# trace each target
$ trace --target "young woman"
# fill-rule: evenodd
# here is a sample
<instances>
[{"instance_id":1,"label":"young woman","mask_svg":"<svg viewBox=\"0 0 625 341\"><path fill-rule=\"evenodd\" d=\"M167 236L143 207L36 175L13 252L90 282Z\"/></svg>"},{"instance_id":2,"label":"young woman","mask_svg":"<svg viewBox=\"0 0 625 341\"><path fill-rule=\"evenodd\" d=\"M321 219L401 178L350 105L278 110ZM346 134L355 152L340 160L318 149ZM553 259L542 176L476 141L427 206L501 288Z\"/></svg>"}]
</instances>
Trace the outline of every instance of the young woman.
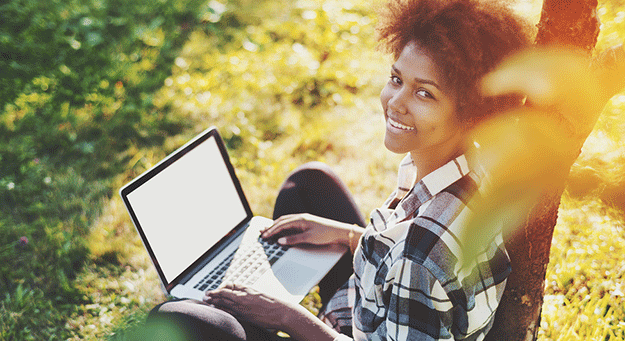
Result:
<instances>
[{"instance_id":1,"label":"young woman","mask_svg":"<svg viewBox=\"0 0 625 341\"><path fill-rule=\"evenodd\" d=\"M295 171L284 184L278 196L274 213L275 224L263 232L262 237L275 239L283 245L340 243L350 247L352 253L319 285L325 307L318 318L299 305L295 306L244 287L231 284L207 294L203 303L182 301L164 303L153 310L148 322L167 320L186 327L186 338L246 340L268 340L276 337L270 330L281 330L298 340L400 340L481 339L490 329L507 277L511 270L501 235L483 243L476 258L463 258L463 238L470 210L467 203L477 192L479 181L466 157L468 132L475 124L501 110L505 101L481 96L479 90L480 79L506 56L527 46L529 41L528 29L504 5L468 0L394 0L389 3L379 27L382 44L395 57L388 82L380 94L385 124L385 145L390 151L406 155L399 168L397 189L380 208L373 211L367 227L345 186L324 164L308 164Z\"/></svg>"}]
</instances>

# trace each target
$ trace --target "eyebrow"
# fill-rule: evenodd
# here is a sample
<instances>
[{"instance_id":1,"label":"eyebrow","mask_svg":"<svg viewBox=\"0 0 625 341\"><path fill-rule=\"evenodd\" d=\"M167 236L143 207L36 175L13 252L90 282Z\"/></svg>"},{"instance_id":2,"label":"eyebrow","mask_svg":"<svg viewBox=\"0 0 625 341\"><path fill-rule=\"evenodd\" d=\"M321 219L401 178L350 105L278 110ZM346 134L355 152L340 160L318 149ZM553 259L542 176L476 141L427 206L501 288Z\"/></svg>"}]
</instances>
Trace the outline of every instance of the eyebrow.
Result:
<instances>
[{"instance_id":1,"label":"eyebrow","mask_svg":"<svg viewBox=\"0 0 625 341\"><path fill-rule=\"evenodd\" d=\"M439 90L439 91L443 92L442 88L434 81L428 79L424 79L416 77L414 79L416 83L428 84L433 86ZM392 65L392 70L396 73L400 75L401 75L401 72L394 66L396 65Z\"/></svg>"}]
</instances>

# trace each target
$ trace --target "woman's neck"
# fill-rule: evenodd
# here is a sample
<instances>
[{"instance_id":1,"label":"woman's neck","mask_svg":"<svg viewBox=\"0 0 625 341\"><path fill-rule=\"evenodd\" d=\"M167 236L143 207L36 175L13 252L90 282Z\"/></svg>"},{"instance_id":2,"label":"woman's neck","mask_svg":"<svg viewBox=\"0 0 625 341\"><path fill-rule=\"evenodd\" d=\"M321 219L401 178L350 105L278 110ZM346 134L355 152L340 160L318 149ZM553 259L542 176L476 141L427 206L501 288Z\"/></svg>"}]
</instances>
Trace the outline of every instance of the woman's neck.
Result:
<instances>
[{"instance_id":1,"label":"woman's neck","mask_svg":"<svg viewBox=\"0 0 625 341\"><path fill-rule=\"evenodd\" d=\"M410 152L413 161L417 169L417 174L416 178L415 183L417 183L427 175L446 164L450 161L456 158L464 153L464 148L459 147L437 155L432 155L432 153L419 153L418 151L414 151Z\"/></svg>"}]
</instances>

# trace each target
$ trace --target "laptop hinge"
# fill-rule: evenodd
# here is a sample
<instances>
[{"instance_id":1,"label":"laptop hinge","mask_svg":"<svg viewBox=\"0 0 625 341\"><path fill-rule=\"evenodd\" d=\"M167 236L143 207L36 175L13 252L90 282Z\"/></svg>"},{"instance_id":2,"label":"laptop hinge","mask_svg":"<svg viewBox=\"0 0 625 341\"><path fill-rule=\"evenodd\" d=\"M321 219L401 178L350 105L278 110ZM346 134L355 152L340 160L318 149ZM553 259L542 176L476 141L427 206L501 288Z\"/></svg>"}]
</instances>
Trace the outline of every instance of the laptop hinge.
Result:
<instances>
[{"instance_id":1,"label":"laptop hinge","mask_svg":"<svg viewBox=\"0 0 625 341\"><path fill-rule=\"evenodd\" d=\"M180 277L173 281L168 289L170 290L174 287L179 284L185 284L201 269L208 263L217 255L223 251L233 241L245 232L249 226L251 220L249 219L239 228L238 228L231 234L222 240L222 241L206 254L201 257L201 261L197 264L183 273Z\"/></svg>"}]
</instances>

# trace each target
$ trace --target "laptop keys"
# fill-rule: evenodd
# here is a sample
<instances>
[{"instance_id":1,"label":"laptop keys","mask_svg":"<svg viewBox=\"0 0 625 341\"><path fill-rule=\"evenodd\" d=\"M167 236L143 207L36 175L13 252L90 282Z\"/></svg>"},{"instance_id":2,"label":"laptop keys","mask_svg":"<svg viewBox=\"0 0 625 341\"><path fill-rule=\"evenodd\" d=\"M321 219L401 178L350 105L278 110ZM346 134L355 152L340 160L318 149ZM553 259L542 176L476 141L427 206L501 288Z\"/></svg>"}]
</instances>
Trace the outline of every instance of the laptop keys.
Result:
<instances>
[{"instance_id":1,"label":"laptop keys","mask_svg":"<svg viewBox=\"0 0 625 341\"><path fill-rule=\"evenodd\" d=\"M235 252L232 253L225 259L214 269L195 285L194 288L203 291L216 289L221 283L227 274L227 281L237 282L248 285L253 283L279 259L284 254L288 247L259 238L258 240L260 244L256 243L247 245L242 245L236 252L236 259L233 263Z\"/></svg>"}]
</instances>

